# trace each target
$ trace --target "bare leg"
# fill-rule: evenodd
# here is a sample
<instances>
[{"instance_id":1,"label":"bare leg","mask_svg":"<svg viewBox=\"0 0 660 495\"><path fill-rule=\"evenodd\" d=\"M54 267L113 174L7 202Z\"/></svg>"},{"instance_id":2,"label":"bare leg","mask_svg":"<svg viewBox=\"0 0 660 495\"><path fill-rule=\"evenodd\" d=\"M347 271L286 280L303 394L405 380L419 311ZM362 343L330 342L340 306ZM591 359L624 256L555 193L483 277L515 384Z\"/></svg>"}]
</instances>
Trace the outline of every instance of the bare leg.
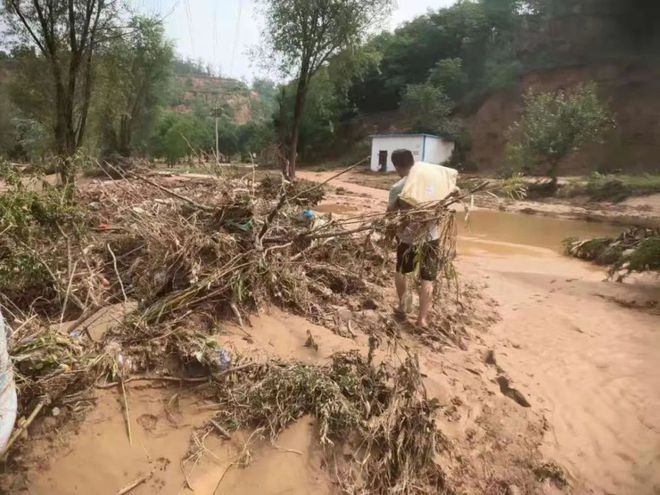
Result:
<instances>
[{"instance_id":1,"label":"bare leg","mask_svg":"<svg viewBox=\"0 0 660 495\"><path fill-rule=\"evenodd\" d=\"M420 300L419 315L417 323L420 327L428 327L428 318L432 303L433 289L434 283L429 281L422 280L420 284L420 288L419 297Z\"/></svg>"},{"instance_id":2,"label":"bare leg","mask_svg":"<svg viewBox=\"0 0 660 495\"><path fill-rule=\"evenodd\" d=\"M395 275L395 284L398 297L399 301L399 311L404 312L406 311L406 307L405 300L407 289L407 284L406 275L398 272Z\"/></svg>"}]
</instances>

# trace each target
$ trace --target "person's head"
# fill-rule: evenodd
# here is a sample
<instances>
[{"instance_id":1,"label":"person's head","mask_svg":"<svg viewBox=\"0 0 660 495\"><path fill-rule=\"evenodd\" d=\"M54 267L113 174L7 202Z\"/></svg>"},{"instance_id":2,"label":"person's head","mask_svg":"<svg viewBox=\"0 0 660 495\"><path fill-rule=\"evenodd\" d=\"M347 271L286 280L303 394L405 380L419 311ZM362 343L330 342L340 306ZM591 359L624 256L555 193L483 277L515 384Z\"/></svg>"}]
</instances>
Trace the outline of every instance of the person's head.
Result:
<instances>
[{"instance_id":1,"label":"person's head","mask_svg":"<svg viewBox=\"0 0 660 495\"><path fill-rule=\"evenodd\" d=\"M392 161L394 165L396 171L401 178L406 177L409 173L415 162L414 156L410 150L404 149L398 149L393 152L391 156Z\"/></svg>"}]
</instances>

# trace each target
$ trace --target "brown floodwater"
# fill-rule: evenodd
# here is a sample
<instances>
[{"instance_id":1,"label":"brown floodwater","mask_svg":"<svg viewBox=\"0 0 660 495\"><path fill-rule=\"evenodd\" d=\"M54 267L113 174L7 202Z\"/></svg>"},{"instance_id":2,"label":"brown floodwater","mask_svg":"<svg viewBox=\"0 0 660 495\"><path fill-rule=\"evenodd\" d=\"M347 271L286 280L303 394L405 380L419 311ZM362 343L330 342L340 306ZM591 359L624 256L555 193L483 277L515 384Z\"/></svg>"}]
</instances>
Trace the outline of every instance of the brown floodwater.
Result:
<instances>
[{"instance_id":1,"label":"brown floodwater","mask_svg":"<svg viewBox=\"0 0 660 495\"><path fill-rule=\"evenodd\" d=\"M541 254L541 250L549 249L555 252L561 252L563 240L570 237L585 239L589 238L618 236L625 227L604 223L555 218L543 216L484 210L477 210L470 213L466 223L464 213L457 213L461 253L466 254L477 254L481 252L504 255L517 254Z\"/></svg>"}]
</instances>

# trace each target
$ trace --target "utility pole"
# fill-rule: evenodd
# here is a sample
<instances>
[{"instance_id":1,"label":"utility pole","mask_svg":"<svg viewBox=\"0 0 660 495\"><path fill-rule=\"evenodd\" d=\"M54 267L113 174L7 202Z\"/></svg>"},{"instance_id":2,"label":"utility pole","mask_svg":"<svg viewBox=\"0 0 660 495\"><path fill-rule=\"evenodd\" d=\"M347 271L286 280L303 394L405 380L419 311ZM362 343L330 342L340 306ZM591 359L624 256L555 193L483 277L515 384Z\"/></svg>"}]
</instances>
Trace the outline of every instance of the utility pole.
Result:
<instances>
[{"instance_id":1,"label":"utility pole","mask_svg":"<svg viewBox=\"0 0 660 495\"><path fill-rule=\"evenodd\" d=\"M218 105L212 109L212 115L215 121L215 154L216 166L219 166L219 128L218 130L219 118L222 114L222 110Z\"/></svg>"}]
</instances>

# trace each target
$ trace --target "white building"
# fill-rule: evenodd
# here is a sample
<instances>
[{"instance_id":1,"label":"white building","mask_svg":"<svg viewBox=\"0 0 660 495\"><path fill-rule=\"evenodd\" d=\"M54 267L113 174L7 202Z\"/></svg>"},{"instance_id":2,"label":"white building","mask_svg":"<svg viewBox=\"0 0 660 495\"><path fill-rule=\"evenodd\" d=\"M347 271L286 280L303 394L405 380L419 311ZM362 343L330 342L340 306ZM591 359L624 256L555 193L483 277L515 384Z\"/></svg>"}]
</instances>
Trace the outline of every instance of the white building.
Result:
<instances>
[{"instance_id":1,"label":"white building","mask_svg":"<svg viewBox=\"0 0 660 495\"><path fill-rule=\"evenodd\" d=\"M454 143L443 139L437 136L426 134L384 134L371 136L372 140L371 170L375 172L389 172L394 171L394 166L391 160L391 156L392 152L398 149L407 149L411 151L416 161L421 161L436 164L443 164L451 158L454 148Z\"/></svg>"}]
</instances>

